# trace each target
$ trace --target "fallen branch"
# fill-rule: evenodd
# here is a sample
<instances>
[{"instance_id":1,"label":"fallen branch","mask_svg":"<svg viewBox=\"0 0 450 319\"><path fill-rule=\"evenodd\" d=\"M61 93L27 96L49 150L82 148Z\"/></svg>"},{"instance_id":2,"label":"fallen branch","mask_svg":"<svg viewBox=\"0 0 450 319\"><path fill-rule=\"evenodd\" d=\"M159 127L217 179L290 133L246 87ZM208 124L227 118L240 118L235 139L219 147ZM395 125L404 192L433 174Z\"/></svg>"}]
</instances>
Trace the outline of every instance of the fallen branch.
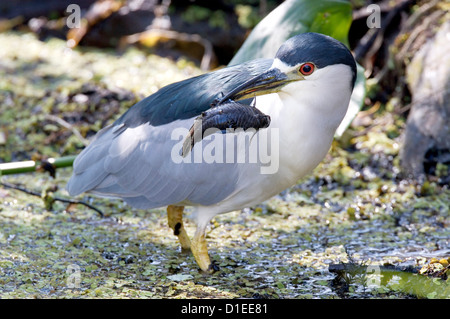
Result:
<instances>
[{"instance_id":1,"label":"fallen branch","mask_svg":"<svg viewBox=\"0 0 450 319\"><path fill-rule=\"evenodd\" d=\"M58 201L70 204L80 204L85 206L95 211L102 217L104 217L104 215L102 211L92 205L89 204L83 201L68 199L57 197L52 197L50 202ZM0 182L0 185L6 188L14 189L20 191L21 191L30 195L42 198L42 194L34 191L29 190L20 186L5 182Z\"/></svg>"}]
</instances>

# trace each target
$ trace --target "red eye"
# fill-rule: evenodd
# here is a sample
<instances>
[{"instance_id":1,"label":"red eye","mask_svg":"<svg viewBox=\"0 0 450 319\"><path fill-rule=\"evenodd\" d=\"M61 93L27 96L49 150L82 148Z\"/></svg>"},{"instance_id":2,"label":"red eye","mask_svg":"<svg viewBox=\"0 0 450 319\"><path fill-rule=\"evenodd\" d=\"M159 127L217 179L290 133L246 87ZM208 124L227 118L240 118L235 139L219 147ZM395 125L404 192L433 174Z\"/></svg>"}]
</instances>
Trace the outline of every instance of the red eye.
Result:
<instances>
[{"instance_id":1,"label":"red eye","mask_svg":"<svg viewBox=\"0 0 450 319\"><path fill-rule=\"evenodd\" d=\"M299 69L299 72L303 75L309 75L313 73L315 68L314 64L310 63L306 63L302 65L301 65Z\"/></svg>"}]
</instances>

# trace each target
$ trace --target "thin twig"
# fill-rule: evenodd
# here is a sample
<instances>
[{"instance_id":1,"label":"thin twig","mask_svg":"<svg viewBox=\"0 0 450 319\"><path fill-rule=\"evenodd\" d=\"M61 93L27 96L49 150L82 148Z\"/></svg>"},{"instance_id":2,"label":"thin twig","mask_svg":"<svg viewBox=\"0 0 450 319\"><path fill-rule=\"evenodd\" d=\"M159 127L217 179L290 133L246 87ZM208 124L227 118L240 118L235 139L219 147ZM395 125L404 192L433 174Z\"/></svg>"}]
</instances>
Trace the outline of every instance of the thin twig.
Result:
<instances>
[{"instance_id":1,"label":"thin twig","mask_svg":"<svg viewBox=\"0 0 450 319\"><path fill-rule=\"evenodd\" d=\"M101 210L85 202L77 200L66 199L58 197L53 197L53 201L59 201L70 204L80 204L85 206L95 211L102 217L104 217L104 215ZM20 186L5 182L0 182L0 185L4 187L21 191L30 195L38 197L42 197L40 193L29 190Z\"/></svg>"},{"instance_id":2,"label":"thin twig","mask_svg":"<svg viewBox=\"0 0 450 319\"><path fill-rule=\"evenodd\" d=\"M44 117L47 121L48 120L55 122L64 127L72 131L73 134L78 137L81 142L86 146L89 144L89 141L83 137L79 131L72 125L63 119L51 114L45 114Z\"/></svg>"}]
</instances>

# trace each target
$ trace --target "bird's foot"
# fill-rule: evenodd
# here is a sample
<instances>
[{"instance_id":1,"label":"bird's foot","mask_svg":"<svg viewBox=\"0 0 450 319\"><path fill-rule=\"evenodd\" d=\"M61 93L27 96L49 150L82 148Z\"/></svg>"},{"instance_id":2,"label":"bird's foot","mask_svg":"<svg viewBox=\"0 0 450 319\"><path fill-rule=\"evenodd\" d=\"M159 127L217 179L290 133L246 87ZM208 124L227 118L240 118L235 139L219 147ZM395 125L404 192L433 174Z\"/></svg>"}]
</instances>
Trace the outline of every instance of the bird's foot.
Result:
<instances>
[{"instance_id":1,"label":"bird's foot","mask_svg":"<svg viewBox=\"0 0 450 319\"><path fill-rule=\"evenodd\" d=\"M194 257L197 263L200 268L204 273L211 274L219 270L219 267L211 261L208 252L207 247L207 243L205 237L204 231L197 229L197 230L192 240L191 245L191 250Z\"/></svg>"},{"instance_id":2,"label":"bird's foot","mask_svg":"<svg viewBox=\"0 0 450 319\"><path fill-rule=\"evenodd\" d=\"M209 264L209 266L205 269L201 269L198 271L206 275L214 274L216 272L220 271L220 267L213 261L213 262Z\"/></svg>"}]
</instances>

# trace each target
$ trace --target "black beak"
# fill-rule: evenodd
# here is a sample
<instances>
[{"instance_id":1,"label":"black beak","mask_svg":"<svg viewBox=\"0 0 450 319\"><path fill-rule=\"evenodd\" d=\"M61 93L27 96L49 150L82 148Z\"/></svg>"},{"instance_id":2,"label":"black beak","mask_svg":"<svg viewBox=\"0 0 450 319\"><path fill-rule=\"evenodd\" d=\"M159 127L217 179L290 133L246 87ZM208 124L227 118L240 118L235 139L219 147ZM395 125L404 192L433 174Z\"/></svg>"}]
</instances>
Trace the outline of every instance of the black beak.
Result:
<instances>
[{"instance_id":1,"label":"black beak","mask_svg":"<svg viewBox=\"0 0 450 319\"><path fill-rule=\"evenodd\" d=\"M256 96L261 95L277 92L283 86L290 82L287 76L278 69L277 68L273 68L249 80L238 86L230 92L221 98L216 105L218 105L228 100L240 100Z\"/></svg>"}]
</instances>

